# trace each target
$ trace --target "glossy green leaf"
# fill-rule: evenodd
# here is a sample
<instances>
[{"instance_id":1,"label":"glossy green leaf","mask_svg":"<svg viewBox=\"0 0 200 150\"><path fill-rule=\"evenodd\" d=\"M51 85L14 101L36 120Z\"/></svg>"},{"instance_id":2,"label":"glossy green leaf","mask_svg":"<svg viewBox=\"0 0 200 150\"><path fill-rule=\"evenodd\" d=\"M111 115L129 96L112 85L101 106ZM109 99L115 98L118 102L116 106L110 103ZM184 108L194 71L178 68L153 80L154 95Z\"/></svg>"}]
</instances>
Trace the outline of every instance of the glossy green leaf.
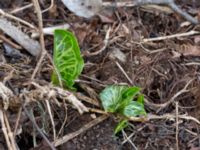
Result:
<instances>
[{"instance_id":1,"label":"glossy green leaf","mask_svg":"<svg viewBox=\"0 0 200 150\"><path fill-rule=\"evenodd\" d=\"M143 104L144 104L144 95L140 94L137 99L137 102Z\"/></svg>"},{"instance_id":2,"label":"glossy green leaf","mask_svg":"<svg viewBox=\"0 0 200 150\"><path fill-rule=\"evenodd\" d=\"M139 94L140 90L140 88L138 87L127 87L127 88L122 95L122 98L120 102L119 101L120 104L120 108L117 109L122 109L126 106L130 104L129 103L133 100L135 96Z\"/></svg>"},{"instance_id":3,"label":"glossy green leaf","mask_svg":"<svg viewBox=\"0 0 200 150\"><path fill-rule=\"evenodd\" d=\"M114 133L115 134L119 133L120 132L125 128L128 126L128 121L127 120L123 120L119 122L115 128Z\"/></svg>"},{"instance_id":4,"label":"glossy green leaf","mask_svg":"<svg viewBox=\"0 0 200 150\"><path fill-rule=\"evenodd\" d=\"M145 112L144 106L143 104L136 101L131 101L128 105L124 107L123 111L121 113L127 117L131 117L144 116L146 115L146 110Z\"/></svg>"},{"instance_id":5,"label":"glossy green leaf","mask_svg":"<svg viewBox=\"0 0 200 150\"><path fill-rule=\"evenodd\" d=\"M72 88L75 82L75 81L81 73L83 69L84 65L84 62L82 57L81 56L80 50L76 37L71 32L64 30L55 30L54 35L54 51L53 58L54 64L59 75L62 81L67 87ZM53 78L53 82L57 82L56 79L55 75L53 75L52 80Z\"/></svg>"},{"instance_id":6,"label":"glossy green leaf","mask_svg":"<svg viewBox=\"0 0 200 150\"><path fill-rule=\"evenodd\" d=\"M103 90L100 94L100 98L105 111L110 112L116 112L117 110L120 106L120 101L122 101L122 97L124 92L126 91L128 87L127 86L123 86L111 85L113 86L109 86Z\"/></svg>"},{"instance_id":7,"label":"glossy green leaf","mask_svg":"<svg viewBox=\"0 0 200 150\"><path fill-rule=\"evenodd\" d=\"M100 98L105 111L110 112L114 112L119 113L123 115L129 117L134 116L146 115L146 112L144 108L144 98L142 94L140 94L140 88L136 87L121 86L115 85L111 85L113 86L109 86L103 90L100 94Z\"/></svg>"}]
</instances>

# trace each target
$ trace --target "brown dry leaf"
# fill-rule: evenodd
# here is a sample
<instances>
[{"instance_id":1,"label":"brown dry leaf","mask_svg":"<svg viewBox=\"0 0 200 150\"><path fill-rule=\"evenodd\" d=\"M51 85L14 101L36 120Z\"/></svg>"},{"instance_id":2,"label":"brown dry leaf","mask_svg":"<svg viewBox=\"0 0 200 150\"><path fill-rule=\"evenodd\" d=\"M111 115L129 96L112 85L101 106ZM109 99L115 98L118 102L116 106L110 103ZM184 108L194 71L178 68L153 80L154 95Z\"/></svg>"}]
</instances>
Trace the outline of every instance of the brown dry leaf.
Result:
<instances>
[{"instance_id":1,"label":"brown dry leaf","mask_svg":"<svg viewBox=\"0 0 200 150\"><path fill-rule=\"evenodd\" d=\"M113 23L114 21L114 19L112 17L104 15L99 15L100 18L102 23Z\"/></svg>"},{"instance_id":2,"label":"brown dry leaf","mask_svg":"<svg viewBox=\"0 0 200 150\"><path fill-rule=\"evenodd\" d=\"M151 58L146 56L147 55L144 55L140 57L141 64L144 64L142 65L149 63L151 60Z\"/></svg>"},{"instance_id":3,"label":"brown dry leaf","mask_svg":"<svg viewBox=\"0 0 200 150\"><path fill-rule=\"evenodd\" d=\"M126 24L122 24L119 28L118 33L119 36L121 36L125 37L129 35L130 33L130 31Z\"/></svg>"},{"instance_id":4,"label":"brown dry leaf","mask_svg":"<svg viewBox=\"0 0 200 150\"><path fill-rule=\"evenodd\" d=\"M104 9L102 10L101 11L98 15L100 18L102 23L112 23L116 20L115 19L114 15L115 17L113 9Z\"/></svg>"},{"instance_id":5,"label":"brown dry leaf","mask_svg":"<svg viewBox=\"0 0 200 150\"><path fill-rule=\"evenodd\" d=\"M200 36L195 36L194 39L195 44L198 44L199 46L200 42Z\"/></svg>"},{"instance_id":6,"label":"brown dry leaf","mask_svg":"<svg viewBox=\"0 0 200 150\"><path fill-rule=\"evenodd\" d=\"M186 45L181 49L180 53L181 52L184 56L192 55L193 56L200 56L200 46Z\"/></svg>"},{"instance_id":7,"label":"brown dry leaf","mask_svg":"<svg viewBox=\"0 0 200 150\"><path fill-rule=\"evenodd\" d=\"M109 56L110 58L115 60L116 59L123 63L125 63L127 58L126 57L126 56L120 49L116 48L112 50Z\"/></svg>"},{"instance_id":8,"label":"brown dry leaf","mask_svg":"<svg viewBox=\"0 0 200 150\"><path fill-rule=\"evenodd\" d=\"M77 15L81 17L89 18L97 14L100 10L102 6L102 0L62 0L62 1L68 9Z\"/></svg>"},{"instance_id":9,"label":"brown dry leaf","mask_svg":"<svg viewBox=\"0 0 200 150\"><path fill-rule=\"evenodd\" d=\"M195 147L193 144L194 147L191 147L190 150L200 150L200 148L199 147Z\"/></svg>"},{"instance_id":10,"label":"brown dry leaf","mask_svg":"<svg viewBox=\"0 0 200 150\"><path fill-rule=\"evenodd\" d=\"M88 26L85 24L82 25L76 24L74 26L74 32L75 32L80 45L82 45L84 41L88 34L88 33L92 32L91 31L89 27L91 26Z\"/></svg>"},{"instance_id":11,"label":"brown dry leaf","mask_svg":"<svg viewBox=\"0 0 200 150\"><path fill-rule=\"evenodd\" d=\"M48 11L50 12L48 12L51 18L54 18L58 16L59 15L57 9L57 5L55 5Z\"/></svg>"}]
</instances>

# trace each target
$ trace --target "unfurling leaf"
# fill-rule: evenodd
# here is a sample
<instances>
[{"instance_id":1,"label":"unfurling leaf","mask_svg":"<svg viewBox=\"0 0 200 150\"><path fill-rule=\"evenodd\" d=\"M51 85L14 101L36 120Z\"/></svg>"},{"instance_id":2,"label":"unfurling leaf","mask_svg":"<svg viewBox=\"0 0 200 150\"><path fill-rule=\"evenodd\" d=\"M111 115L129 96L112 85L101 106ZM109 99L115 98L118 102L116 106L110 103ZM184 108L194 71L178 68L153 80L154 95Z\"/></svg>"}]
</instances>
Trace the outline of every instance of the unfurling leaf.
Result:
<instances>
[{"instance_id":1,"label":"unfurling leaf","mask_svg":"<svg viewBox=\"0 0 200 150\"><path fill-rule=\"evenodd\" d=\"M114 133L115 134L119 133L119 132L128 126L128 121L127 120L123 120L119 122L115 128Z\"/></svg>"},{"instance_id":2,"label":"unfurling leaf","mask_svg":"<svg viewBox=\"0 0 200 150\"><path fill-rule=\"evenodd\" d=\"M76 37L71 32L63 30L55 30L54 35L54 50L53 59L56 71L55 70L52 76L52 79L54 83L58 83L57 78L59 77L64 84L65 85L69 88L73 88L75 81L81 73L83 69L84 65L84 62L82 57L81 56L80 50Z\"/></svg>"}]
</instances>

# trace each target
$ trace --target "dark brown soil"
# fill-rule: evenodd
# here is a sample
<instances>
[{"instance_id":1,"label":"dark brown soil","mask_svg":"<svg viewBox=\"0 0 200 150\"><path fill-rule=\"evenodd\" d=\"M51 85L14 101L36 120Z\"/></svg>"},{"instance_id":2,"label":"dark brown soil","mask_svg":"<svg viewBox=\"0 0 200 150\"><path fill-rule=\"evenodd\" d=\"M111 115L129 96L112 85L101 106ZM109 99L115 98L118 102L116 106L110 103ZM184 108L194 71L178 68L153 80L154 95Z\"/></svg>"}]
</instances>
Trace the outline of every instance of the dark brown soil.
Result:
<instances>
[{"instance_id":1,"label":"dark brown soil","mask_svg":"<svg viewBox=\"0 0 200 150\"><path fill-rule=\"evenodd\" d=\"M105 121L94 127L82 134L78 137L70 141L65 144L64 144L59 148L62 150L68 149L75 150L115 150L121 149L120 142L117 141L117 137L114 136L113 131L113 126L115 125L111 119L110 119L106 121ZM77 122L76 120L76 123L79 123L79 121ZM81 123L82 124L84 121L81 122ZM85 116L84 116L85 118L87 117Z\"/></svg>"}]
</instances>

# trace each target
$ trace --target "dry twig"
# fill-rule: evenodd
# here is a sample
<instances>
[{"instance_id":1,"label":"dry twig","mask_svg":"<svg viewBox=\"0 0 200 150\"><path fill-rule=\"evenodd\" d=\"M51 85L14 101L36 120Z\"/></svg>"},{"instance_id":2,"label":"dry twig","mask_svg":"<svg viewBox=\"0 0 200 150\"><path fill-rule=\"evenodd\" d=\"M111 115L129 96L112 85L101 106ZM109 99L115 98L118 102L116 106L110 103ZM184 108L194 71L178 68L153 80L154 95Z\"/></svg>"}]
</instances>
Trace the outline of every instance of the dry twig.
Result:
<instances>
[{"instance_id":1,"label":"dry twig","mask_svg":"<svg viewBox=\"0 0 200 150\"><path fill-rule=\"evenodd\" d=\"M107 30L105 38L103 42L104 45L103 46L101 49L95 52L90 53L88 52L87 51L87 56L94 56L102 53L107 47L109 43L109 40L111 31L111 27L110 26L108 30Z\"/></svg>"},{"instance_id":2,"label":"dry twig","mask_svg":"<svg viewBox=\"0 0 200 150\"><path fill-rule=\"evenodd\" d=\"M12 46L13 48L18 49L22 49L22 47L14 43L14 42L7 38L3 35L0 34L0 39L6 43Z\"/></svg>"},{"instance_id":3,"label":"dry twig","mask_svg":"<svg viewBox=\"0 0 200 150\"><path fill-rule=\"evenodd\" d=\"M4 114L1 108L0 111L0 115L1 127L3 128L1 128L3 132L6 142L7 146L9 150L16 150L16 149L15 145L13 145L9 137L8 128L7 130L6 124L4 118Z\"/></svg>"},{"instance_id":4,"label":"dry twig","mask_svg":"<svg viewBox=\"0 0 200 150\"><path fill-rule=\"evenodd\" d=\"M9 140L10 138L11 144L13 149L11 150L17 150L16 143L14 136L9 123L7 116L5 113L6 112L3 112L4 116L5 124L7 129Z\"/></svg>"},{"instance_id":5,"label":"dry twig","mask_svg":"<svg viewBox=\"0 0 200 150\"><path fill-rule=\"evenodd\" d=\"M42 11L42 13L46 12L53 8L54 4L54 0L51 0L51 3L49 7Z\"/></svg>"},{"instance_id":6,"label":"dry twig","mask_svg":"<svg viewBox=\"0 0 200 150\"><path fill-rule=\"evenodd\" d=\"M35 29L35 26L34 26L28 22L23 20L19 18L9 14L5 12L1 9L0 10L0 14L1 16L9 18L21 23L31 28Z\"/></svg>"},{"instance_id":7,"label":"dry twig","mask_svg":"<svg viewBox=\"0 0 200 150\"><path fill-rule=\"evenodd\" d=\"M174 0L133 0L135 1L125 2L119 2L115 3L111 2L104 2L103 5L105 7L132 7L146 5L165 5L169 7L175 12L180 15L184 18L190 22L194 24L198 24L199 23L198 20L197 20L187 13L185 12L181 9L175 4Z\"/></svg>"},{"instance_id":8,"label":"dry twig","mask_svg":"<svg viewBox=\"0 0 200 150\"><path fill-rule=\"evenodd\" d=\"M35 120L29 113L27 109L24 105L22 105L23 109L25 112L30 121L34 124L33 125L42 137L50 147L52 150L56 150L54 146L52 144L47 138L39 127L35 121Z\"/></svg>"},{"instance_id":9,"label":"dry twig","mask_svg":"<svg viewBox=\"0 0 200 150\"><path fill-rule=\"evenodd\" d=\"M43 28L43 24L42 15L40 7L38 0L32 0L37 14L38 19L39 31L40 37L41 51L41 55L39 59L35 69L31 77L31 79L34 79L39 69L44 58L47 53L45 47L44 39Z\"/></svg>"},{"instance_id":10,"label":"dry twig","mask_svg":"<svg viewBox=\"0 0 200 150\"><path fill-rule=\"evenodd\" d=\"M187 83L184 87L183 89L178 92L168 101L162 104L158 104L160 105L160 108L156 111L159 112L166 107L175 101L176 98L182 94L185 93L189 92L191 90L187 90L188 86L192 83L193 79L191 79L191 80L187 82Z\"/></svg>"},{"instance_id":11,"label":"dry twig","mask_svg":"<svg viewBox=\"0 0 200 150\"><path fill-rule=\"evenodd\" d=\"M183 37L195 35L200 34L200 32L198 31L193 30L188 32L175 34L171 35L165 36L153 38L144 39L143 38L142 43L145 42L143 43L148 42L152 42L164 40L175 38Z\"/></svg>"},{"instance_id":12,"label":"dry twig","mask_svg":"<svg viewBox=\"0 0 200 150\"><path fill-rule=\"evenodd\" d=\"M127 79L132 86L133 84L133 82L125 71L120 64L116 61L115 62L115 63L117 66Z\"/></svg>"},{"instance_id":13,"label":"dry twig","mask_svg":"<svg viewBox=\"0 0 200 150\"><path fill-rule=\"evenodd\" d=\"M178 106L178 102L176 102L176 150L179 150L179 137L178 139L179 131L179 122L178 113L179 115Z\"/></svg>"},{"instance_id":14,"label":"dry twig","mask_svg":"<svg viewBox=\"0 0 200 150\"><path fill-rule=\"evenodd\" d=\"M66 135L61 138L56 140L55 142L54 140L54 145L57 147L62 144L63 144L79 135L92 127L107 119L108 117L107 115L103 115L97 118L85 125L80 129L72 133Z\"/></svg>"},{"instance_id":15,"label":"dry twig","mask_svg":"<svg viewBox=\"0 0 200 150\"><path fill-rule=\"evenodd\" d=\"M53 131L53 135L55 141L56 138L56 132L55 125L53 117L51 108L48 100L46 99L45 101L47 106L48 114L49 112L50 120L52 125Z\"/></svg>"}]
</instances>

